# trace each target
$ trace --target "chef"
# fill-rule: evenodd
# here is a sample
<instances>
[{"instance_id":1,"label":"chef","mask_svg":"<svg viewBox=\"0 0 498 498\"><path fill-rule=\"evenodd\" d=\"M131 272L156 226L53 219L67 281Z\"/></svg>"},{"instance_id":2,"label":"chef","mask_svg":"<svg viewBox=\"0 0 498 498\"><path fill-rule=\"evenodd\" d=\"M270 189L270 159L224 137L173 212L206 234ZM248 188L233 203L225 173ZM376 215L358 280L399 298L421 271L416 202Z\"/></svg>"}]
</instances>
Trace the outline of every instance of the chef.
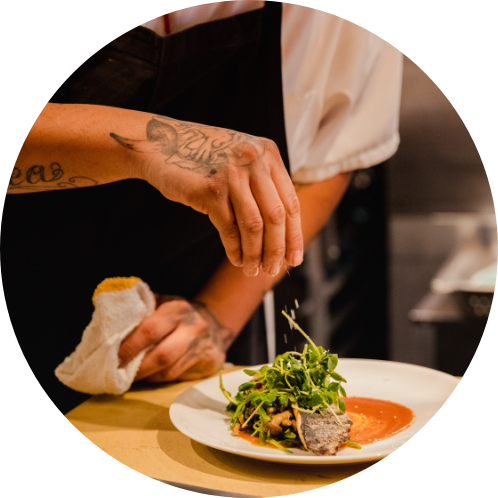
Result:
<instances>
[{"instance_id":1,"label":"chef","mask_svg":"<svg viewBox=\"0 0 498 498\"><path fill-rule=\"evenodd\" d=\"M274 284L292 267L302 263L303 249L326 222L347 187L352 170L373 166L391 157L398 145L397 125L401 77L401 54L367 31L334 16L295 5L245 0L209 4L174 12L132 30L108 44L79 67L57 91L36 122L26 140L11 176L2 224L2 270L7 306L19 343L35 375L54 403L64 412L85 399L64 386L54 377L54 368L73 351L92 315L91 293L98 283L110 276L138 276L157 294L157 310L122 342L119 354L122 367L140 352L150 347L135 378L155 382L197 378L213 374L225 360L226 351Z\"/></svg>"}]
</instances>

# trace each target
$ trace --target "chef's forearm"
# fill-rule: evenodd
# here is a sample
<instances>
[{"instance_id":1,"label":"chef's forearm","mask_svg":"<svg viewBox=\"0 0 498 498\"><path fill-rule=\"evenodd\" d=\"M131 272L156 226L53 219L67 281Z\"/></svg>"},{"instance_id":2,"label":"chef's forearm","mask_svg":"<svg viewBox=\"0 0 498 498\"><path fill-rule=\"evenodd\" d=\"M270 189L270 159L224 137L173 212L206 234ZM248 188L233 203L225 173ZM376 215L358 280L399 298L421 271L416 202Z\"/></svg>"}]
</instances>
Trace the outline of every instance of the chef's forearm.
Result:
<instances>
[{"instance_id":1,"label":"chef's forearm","mask_svg":"<svg viewBox=\"0 0 498 498\"><path fill-rule=\"evenodd\" d=\"M284 265L279 274L273 278L261 272L257 277L249 278L244 275L241 269L235 267L225 260L221 265L202 290L196 297L197 301L202 302L212 311L221 323L238 334L262 300L265 294L284 277L288 268ZM297 192L301 208L301 215L305 248L324 225L336 207L343 195L349 183L350 173L343 173L331 179L300 187Z\"/></svg>"},{"instance_id":2,"label":"chef's forearm","mask_svg":"<svg viewBox=\"0 0 498 498\"><path fill-rule=\"evenodd\" d=\"M130 178L140 178L143 157L122 146L109 135L113 133L141 137L150 118L150 114L122 109L101 106L83 105L48 104L37 119L26 140L17 159L8 188L8 193L25 193L48 190L56 190L92 186Z\"/></svg>"}]
</instances>

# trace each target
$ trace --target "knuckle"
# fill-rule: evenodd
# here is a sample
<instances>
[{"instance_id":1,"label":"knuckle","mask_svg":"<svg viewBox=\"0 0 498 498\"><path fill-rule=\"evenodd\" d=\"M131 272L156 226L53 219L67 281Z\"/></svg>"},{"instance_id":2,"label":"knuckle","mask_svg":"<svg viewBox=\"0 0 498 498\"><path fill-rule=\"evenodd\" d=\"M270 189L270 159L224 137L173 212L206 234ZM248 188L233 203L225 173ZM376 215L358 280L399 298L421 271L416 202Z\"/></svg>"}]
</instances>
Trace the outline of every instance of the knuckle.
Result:
<instances>
[{"instance_id":1,"label":"knuckle","mask_svg":"<svg viewBox=\"0 0 498 498\"><path fill-rule=\"evenodd\" d=\"M162 321L159 320L159 317L155 318L153 314L149 317L151 321L155 321L155 326L158 327L164 320L176 322L180 322L184 316L192 310L191 305L187 301L183 300L175 300L165 303L161 307L161 315Z\"/></svg>"},{"instance_id":2,"label":"knuckle","mask_svg":"<svg viewBox=\"0 0 498 498\"><path fill-rule=\"evenodd\" d=\"M250 142L243 142L237 149L237 153L232 159L230 163L228 174L233 176L234 174L236 179L238 177L243 173L244 167L248 167L256 163L260 155L260 154L256 145Z\"/></svg>"},{"instance_id":3,"label":"knuckle","mask_svg":"<svg viewBox=\"0 0 498 498\"><path fill-rule=\"evenodd\" d=\"M264 225L263 220L260 218L256 218L249 220L245 225L247 231L251 234L258 234L262 233Z\"/></svg>"},{"instance_id":4,"label":"knuckle","mask_svg":"<svg viewBox=\"0 0 498 498\"><path fill-rule=\"evenodd\" d=\"M172 311L171 310L175 309L177 301L178 300L172 299L164 302L157 307L156 311L157 312L155 313L166 314Z\"/></svg>"},{"instance_id":5,"label":"knuckle","mask_svg":"<svg viewBox=\"0 0 498 498\"><path fill-rule=\"evenodd\" d=\"M208 327L208 323L207 322L201 315L197 314L196 327L196 333L198 334L205 333Z\"/></svg>"},{"instance_id":6,"label":"knuckle","mask_svg":"<svg viewBox=\"0 0 498 498\"><path fill-rule=\"evenodd\" d=\"M188 313L192 311L193 309L192 305L187 301L183 300L181 301L177 301L177 305L178 307L177 309L180 314Z\"/></svg>"},{"instance_id":7,"label":"knuckle","mask_svg":"<svg viewBox=\"0 0 498 498\"><path fill-rule=\"evenodd\" d=\"M249 163L251 163L255 161L259 158L259 152L257 148L254 144L248 143L244 148L244 157L247 159Z\"/></svg>"},{"instance_id":8,"label":"knuckle","mask_svg":"<svg viewBox=\"0 0 498 498\"><path fill-rule=\"evenodd\" d=\"M278 155L280 155L278 146L276 144L273 140L267 139L265 143L266 147L267 150L273 154L280 156Z\"/></svg>"},{"instance_id":9,"label":"knuckle","mask_svg":"<svg viewBox=\"0 0 498 498\"><path fill-rule=\"evenodd\" d=\"M298 246L302 246L303 240L302 233L298 230L289 233L287 236L288 245L294 247Z\"/></svg>"},{"instance_id":10,"label":"knuckle","mask_svg":"<svg viewBox=\"0 0 498 498\"><path fill-rule=\"evenodd\" d=\"M238 226L234 224L230 224L225 227L223 231L223 235L228 239L233 240L238 240L240 237Z\"/></svg>"},{"instance_id":11,"label":"knuckle","mask_svg":"<svg viewBox=\"0 0 498 498\"><path fill-rule=\"evenodd\" d=\"M197 342L202 341L206 335L208 330L208 325L206 321L202 318L198 316L197 315L195 323L192 326L192 330L189 332L192 334L192 338L196 340Z\"/></svg>"},{"instance_id":12,"label":"knuckle","mask_svg":"<svg viewBox=\"0 0 498 498\"><path fill-rule=\"evenodd\" d=\"M143 337L149 342L154 342L156 336L158 321L154 316L146 317L142 323L141 330Z\"/></svg>"},{"instance_id":13,"label":"knuckle","mask_svg":"<svg viewBox=\"0 0 498 498\"><path fill-rule=\"evenodd\" d=\"M261 252L258 253L254 251L250 251L252 252L244 252L243 259L244 263L244 267L246 266L250 268L261 263L262 257Z\"/></svg>"},{"instance_id":14,"label":"knuckle","mask_svg":"<svg viewBox=\"0 0 498 498\"><path fill-rule=\"evenodd\" d=\"M249 247L244 251L242 256L243 260L243 265L244 273L246 273L246 270L253 268L255 266L260 265L263 259L262 253L261 249L258 253L258 249Z\"/></svg>"},{"instance_id":15,"label":"knuckle","mask_svg":"<svg viewBox=\"0 0 498 498\"><path fill-rule=\"evenodd\" d=\"M264 153L264 147L249 143L244 145L240 152L231 162L228 168L228 176L231 181L236 184L240 184L242 182L246 182L248 178L256 174L269 174L269 168L268 161L263 159Z\"/></svg>"},{"instance_id":16,"label":"knuckle","mask_svg":"<svg viewBox=\"0 0 498 498\"><path fill-rule=\"evenodd\" d=\"M281 259L285 256L286 248L283 246L276 246L278 247L271 248L266 251L265 252L265 258L267 254L271 259Z\"/></svg>"},{"instance_id":17,"label":"knuckle","mask_svg":"<svg viewBox=\"0 0 498 498\"><path fill-rule=\"evenodd\" d=\"M288 209L287 208L288 214L292 217L297 217L300 213L300 205L299 200L296 194L292 194L289 200Z\"/></svg>"},{"instance_id":18,"label":"knuckle","mask_svg":"<svg viewBox=\"0 0 498 498\"><path fill-rule=\"evenodd\" d=\"M285 221L286 215L285 208L281 204L277 206L270 212L269 217L269 222L273 225L282 225Z\"/></svg>"},{"instance_id":19,"label":"knuckle","mask_svg":"<svg viewBox=\"0 0 498 498\"><path fill-rule=\"evenodd\" d=\"M157 353L157 359L156 357L157 364L161 367L166 367L170 362L170 355L167 351L163 350L159 350Z\"/></svg>"}]
</instances>

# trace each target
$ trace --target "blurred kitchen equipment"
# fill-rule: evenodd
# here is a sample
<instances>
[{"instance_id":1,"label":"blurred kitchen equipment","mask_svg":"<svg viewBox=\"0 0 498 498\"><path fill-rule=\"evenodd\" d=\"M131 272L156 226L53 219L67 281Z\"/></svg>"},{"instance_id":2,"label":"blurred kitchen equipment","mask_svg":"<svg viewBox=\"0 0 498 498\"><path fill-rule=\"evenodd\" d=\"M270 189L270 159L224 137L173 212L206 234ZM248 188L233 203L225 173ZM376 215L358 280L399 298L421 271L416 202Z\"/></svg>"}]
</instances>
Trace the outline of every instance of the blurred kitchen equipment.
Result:
<instances>
[{"instance_id":1,"label":"blurred kitchen equipment","mask_svg":"<svg viewBox=\"0 0 498 498\"><path fill-rule=\"evenodd\" d=\"M474 293L493 293L495 287L497 254L496 217L492 214L455 214L446 213L434 215L434 221L436 225L452 225L457 227L458 232L459 246L431 281L431 288L433 292L440 294L449 294L457 292Z\"/></svg>"},{"instance_id":2,"label":"blurred kitchen equipment","mask_svg":"<svg viewBox=\"0 0 498 498\"><path fill-rule=\"evenodd\" d=\"M457 231L457 247L444 263L431 280L430 289L413 309L409 313L409 320L432 327L435 335L435 363L434 367L455 375L463 375L477 348L483 333L491 307L494 292L496 276L497 250L496 219L493 214L471 213L446 213L433 215L434 224L441 226L454 226Z\"/></svg>"}]
</instances>

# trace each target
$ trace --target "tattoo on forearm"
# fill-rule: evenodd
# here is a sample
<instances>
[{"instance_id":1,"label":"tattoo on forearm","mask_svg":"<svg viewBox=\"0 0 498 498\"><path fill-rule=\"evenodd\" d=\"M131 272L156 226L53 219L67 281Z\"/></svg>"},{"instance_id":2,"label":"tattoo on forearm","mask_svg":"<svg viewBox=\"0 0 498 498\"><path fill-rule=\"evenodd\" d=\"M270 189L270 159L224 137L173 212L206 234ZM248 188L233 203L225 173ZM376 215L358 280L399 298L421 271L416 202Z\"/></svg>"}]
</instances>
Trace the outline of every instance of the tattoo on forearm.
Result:
<instances>
[{"instance_id":1,"label":"tattoo on forearm","mask_svg":"<svg viewBox=\"0 0 498 498\"><path fill-rule=\"evenodd\" d=\"M59 163L54 162L47 168L42 165L35 165L24 171L21 168L15 167L10 178L8 190L38 190L42 191L51 190L55 190L93 186L98 185L97 181L87 177L79 176L73 176L68 178L64 178L65 173Z\"/></svg>"},{"instance_id":2,"label":"tattoo on forearm","mask_svg":"<svg viewBox=\"0 0 498 498\"><path fill-rule=\"evenodd\" d=\"M143 153L158 153L163 156L165 162L209 176L216 174L221 167L227 166L230 162L242 167L249 166L256 156L262 156L267 148L268 140L230 130L193 123L180 121L161 116L154 116L148 123L146 127L147 139L141 140L125 138L113 133L109 135L120 144L133 151ZM252 154L247 154L247 146L252 146Z\"/></svg>"}]
</instances>

